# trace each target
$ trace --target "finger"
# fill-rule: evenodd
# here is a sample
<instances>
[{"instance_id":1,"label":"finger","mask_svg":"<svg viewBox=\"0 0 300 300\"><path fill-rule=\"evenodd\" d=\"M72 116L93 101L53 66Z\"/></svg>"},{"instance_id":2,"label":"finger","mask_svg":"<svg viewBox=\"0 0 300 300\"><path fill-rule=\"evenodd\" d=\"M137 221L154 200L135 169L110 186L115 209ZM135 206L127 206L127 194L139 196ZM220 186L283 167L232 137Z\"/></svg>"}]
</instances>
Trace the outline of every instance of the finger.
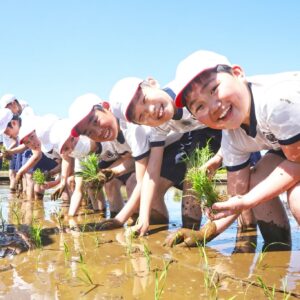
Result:
<instances>
[{"instance_id":1,"label":"finger","mask_svg":"<svg viewBox=\"0 0 300 300\"><path fill-rule=\"evenodd\" d=\"M217 202L213 204L212 209L215 210L222 210L226 209L233 208L232 204L227 201L223 202Z\"/></svg>"},{"instance_id":2,"label":"finger","mask_svg":"<svg viewBox=\"0 0 300 300\"><path fill-rule=\"evenodd\" d=\"M212 220L216 220L224 218L228 216L230 216L236 213L232 212L234 211L229 210L225 210L220 212L212 214L211 213L211 218Z\"/></svg>"},{"instance_id":3,"label":"finger","mask_svg":"<svg viewBox=\"0 0 300 300\"><path fill-rule=\"evenodd\" d=\"M169 235L165 240L164 245L170 247L172 247L183 242L183 236L180 231L174 233Z\"/></svg>"},{"instance_id":4,"label":"finger","mask_svg":"<svg viewBox=\"0 0 300 300\"><path fill-rule=\"evenodd\" d=\"M183 239L185 240L181 243L175 246L178 247L184 248L191 247L195 247L197 246L196 239L191 237L187 237L189 238Z\"/></svg>"},{"instance_id":5,"label":"finger","mask_svg":"<svg viewBox=\"0 0 300 300\"><path fill-rule=\"evenodd\" d=\"M64 191L65 187L64 187L60 189L58 193L57 198L61 198L62 194Z\"/></svg>"}]
</instances>

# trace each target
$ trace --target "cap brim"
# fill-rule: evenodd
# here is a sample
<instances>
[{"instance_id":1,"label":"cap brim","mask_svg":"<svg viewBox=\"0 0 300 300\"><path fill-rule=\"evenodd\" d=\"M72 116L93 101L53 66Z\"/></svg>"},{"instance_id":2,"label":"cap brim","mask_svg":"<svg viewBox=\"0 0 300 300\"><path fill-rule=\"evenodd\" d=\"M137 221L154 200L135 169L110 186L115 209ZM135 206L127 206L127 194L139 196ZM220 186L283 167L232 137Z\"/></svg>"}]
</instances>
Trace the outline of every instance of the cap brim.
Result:
<instances>
[{"instance_id":1,"label":"cap brim","mask_svg":"<svg viewBox=\"0 0 300 300\"><path fill-rule=\"evenodd\" d=\"M140 82L136 88L135 92L133 94L133 96L132 96L130 101L128 102L127 107L125 113L125 117L128 122L133 122L128 116L129 109L138 91L140 87L140 83L141 84Z\"/></svg>"}]
</instances>

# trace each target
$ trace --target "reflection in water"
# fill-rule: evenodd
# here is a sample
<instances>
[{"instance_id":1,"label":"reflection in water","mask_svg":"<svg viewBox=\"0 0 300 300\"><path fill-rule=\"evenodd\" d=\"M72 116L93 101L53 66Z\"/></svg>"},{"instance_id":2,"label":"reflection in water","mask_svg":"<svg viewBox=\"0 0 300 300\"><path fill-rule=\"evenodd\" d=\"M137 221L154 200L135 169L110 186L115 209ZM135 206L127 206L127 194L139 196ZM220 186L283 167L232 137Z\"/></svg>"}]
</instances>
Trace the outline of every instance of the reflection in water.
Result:
<instances>
[{"instance_id":1,"label":"reflection in water","mask_svg":"<svg viewBox=\"0 0 300 300\"><path fill-rule=\"evenodd\" d=\"M163 299L196 299L209 297L205 288L205 263L198 249L168 248L162 245L169 231L161 226L151 226L153 234L141 239L132 239L124 234L124 229L105 231L97 231L97 223L101 218L101 214L86 214L68 219L58 218L61 202L53 202L46 196L44 201L25 201L7 197L8 189L0 189L2 218L7 223L30 225L33 220L42 224L44 233L51 238L43 248L0 259L0 297L14 299L44 298L57 299L76 299L82 296L88 299L154 299L156 281L155 272L160 275L164 267L164 260L172 262L167 272L166 281L162 295ZM287 289L295 293L300 290L300 261L299 252L300 237L299 228L292 217L291 222L293 240L292 251L261 252L263 242L260 232L253 229L245 232L237 232L235 223L225 232L209 243L205 249L210 270L217 273L218 297L228 299L235 295L240 299L264 299L264 291L250 282L256 282L259 275L270 288L275 284L277 289L283 289L282 278L287 278ZM181 225L180 202L173 201L173 197L180 192L172 189L167 193L166 202L169 209L171 223L168 230L174 230ZM145 248L150 250L147 257Z\"/></svg>"}]
</instances>

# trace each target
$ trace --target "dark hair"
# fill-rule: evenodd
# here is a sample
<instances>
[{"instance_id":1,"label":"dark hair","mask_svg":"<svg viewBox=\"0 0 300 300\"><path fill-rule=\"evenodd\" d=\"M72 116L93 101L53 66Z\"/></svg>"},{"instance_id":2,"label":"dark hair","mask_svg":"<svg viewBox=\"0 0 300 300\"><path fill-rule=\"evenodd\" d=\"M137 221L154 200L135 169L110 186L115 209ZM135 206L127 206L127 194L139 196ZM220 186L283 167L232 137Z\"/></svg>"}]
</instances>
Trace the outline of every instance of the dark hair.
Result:
<instances>
[{"instance_id":1,"label":"dark hair","mask_svg":"<svg viewBox=\"0 0 300 300\"><path fill-rule=\"evenodd\" d=\"M215 67L204 71L195 77L184 89L182 93L182 102L183 106L186 106L186 99L188 96L188 95L192 90L194 84L197 83L201 83L203 79L204 78L214 73L221 73L223 72L232 75L232 67L228 65L224 65L220 64Z\"/></svg>"},{"instance_id":2,"label":"dark hair","mask_svg":"<svg viewBox=\"0 0 300 300\"><path fill-rule=\"evenodd\" d=\"M12 124L12 120L16 120L19 121L19 126L23 125L22 124L22 120L19 115L15 114L14 114L11 120L7 125L7 127L13 128L11 127L13 127Z\"/></svg>"},{"instance_id":3,"label":"dark hair","mask_svg":"<svg viewBox=\"0 0 300 300\"><path fill-rule=\"evenodd\" d=\"M97 104L93 106L93 110L97 110L104 111L104 110L103 106L99 103L100 104Z\"/></svg>"}]
</instances>

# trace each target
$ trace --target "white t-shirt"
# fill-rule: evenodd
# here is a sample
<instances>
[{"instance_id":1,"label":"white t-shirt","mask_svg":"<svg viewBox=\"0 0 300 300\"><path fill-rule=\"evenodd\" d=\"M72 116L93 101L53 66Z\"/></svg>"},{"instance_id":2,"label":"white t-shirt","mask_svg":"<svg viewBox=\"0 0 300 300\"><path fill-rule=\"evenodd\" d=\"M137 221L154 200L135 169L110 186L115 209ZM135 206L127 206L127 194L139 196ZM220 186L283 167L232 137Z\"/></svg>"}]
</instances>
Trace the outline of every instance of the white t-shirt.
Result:
<instances>
[{"instance_id":1,"label":"white t-shirt","mask_svg":"<svg viewBox=\"0 0 300 300\"><path fill-rule=\"evenodd\" d=\"M271 149L280 150L280 145L287 145L292 144L300 140L300 123L299 119L300 113L300 72L287 72L273 75L260 75L247 78L253 95L251 106L250 123L248 135L242 127L232 130L223 130L222 141L222 150L224 158L223 162L228 169L233 171L241 169L248 164L251 152Z\"/></svg>"}]
</instances>

